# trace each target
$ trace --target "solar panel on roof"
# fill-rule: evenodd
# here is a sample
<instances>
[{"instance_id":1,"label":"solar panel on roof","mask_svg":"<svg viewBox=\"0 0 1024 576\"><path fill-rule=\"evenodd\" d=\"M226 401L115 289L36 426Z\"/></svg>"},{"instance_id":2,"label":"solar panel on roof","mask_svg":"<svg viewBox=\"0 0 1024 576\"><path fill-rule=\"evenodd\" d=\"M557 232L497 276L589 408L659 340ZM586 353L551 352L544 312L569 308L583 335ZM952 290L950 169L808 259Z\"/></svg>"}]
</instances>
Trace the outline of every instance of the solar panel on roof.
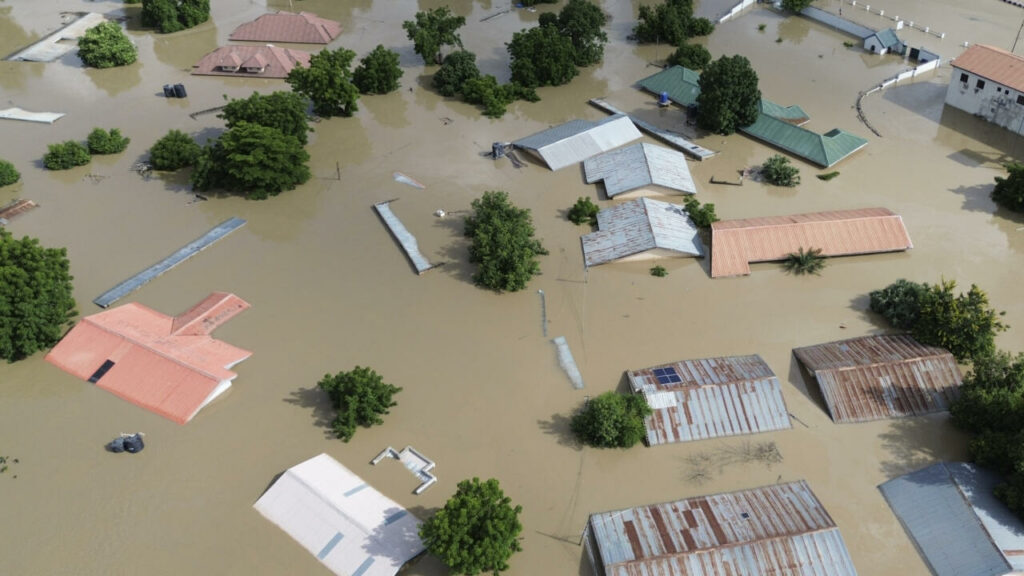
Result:
<instances>
[{"instance_id":1,"label":"solar panel on roof","mask_svg":"<svg viewBox=\"0 0 1024 576\"><path fill-rule=\"evenodd\" d=\"M674 367L667 367L663 368L657 368L652 371L660 384L665 385L681 382L681 379Z\"/></svg>"}]
</instances>

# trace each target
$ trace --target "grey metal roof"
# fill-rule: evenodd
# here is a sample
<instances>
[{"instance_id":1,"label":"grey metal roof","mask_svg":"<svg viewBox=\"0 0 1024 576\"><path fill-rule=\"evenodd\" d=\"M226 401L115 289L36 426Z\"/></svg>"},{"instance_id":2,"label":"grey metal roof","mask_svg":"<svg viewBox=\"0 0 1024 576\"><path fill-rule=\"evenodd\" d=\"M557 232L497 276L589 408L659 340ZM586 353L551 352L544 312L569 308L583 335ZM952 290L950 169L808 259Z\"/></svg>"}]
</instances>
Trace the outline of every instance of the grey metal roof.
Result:
<instances>
[{"instance_id":1,"label":"grey metal roof","mask_svg":"<svg viewBox=\"0 0 1024 576\"><path fill-rule=\"evenodd\" d=\"M890 29L880 30L871 35L878 38L880 44L887 50L902 44L902 42L898 37L896 33L893 29L889 28Z\"/></svg>"},{"instance_id":2,"label":"grey metal roof","mask_svg":"<svg viewBox=\"0 0 1024 576\"><path fill-rule=\"evenodd\" d=\"M606 192L609 198L637 189L653 185L693 195L697 192L685 157L682 153L657 145L646 143L637 143L632 145L606 152L585 160L584 165L586 183L592 183L603 179Z\"/></svg>"},{"instance_id":3,"label":"grey metal roof","mask_svg":"<svg viewBox=\"0 0 1024 576\"><path fill-rule=\"evenodd\" d=\"M964 463L939 463L891 480L878 487L936 576L1002 576L1014 570L1024 570L1024 524L992 495L992 489L1001 481L995 473Z\"/></svg>"},{"instance_id":4,"label":"grey metal roof","mask_svg":"<svg viewBox=\"0 0 1024 576\"><path fill-rule=\"evenodd\" d=\"M586 267L595 266L655 249L661 249L686 255L702 256L704 249L696 228L683 207L643 197L600 211L597 216L599 230L581 237Z\"/></svg>"},{"instance_id":5,"label":"grey metal roof","mask_svg":"<svg viewBox=\"0 0 1024 576\"><path fill-rule=\"evenodd\" d=\"M688 360L627 372L627 376L633 391L644 395L653 412L645 421L648 445L654 445L735 435L757 433L790 428L791 424L779 381L768 365L757 355Z\"/></svg>"},{"instance_id":6,"label":"grey metal roof","mask_svg":"<svg viewBox=\"0 0 1024 576\"><path fill-rule=\"evenodd\" d=\"M744 576L779 574L798 576L850 576L856 573L838 528L804 480L736 492L707 496L592 515L588 524L587 547L592 548L599 573L605 576L707 576L729 574Z\"/></svg>"},{"instance_id":7,"label":"grey metal roof","mask_svg":"<svg viewBox=\"0 0 1024 576\"><path fill-rule=\"evenodd\" d=\"M385 224L402 247L419 275L434 267L429 261L419 250L416 238L406 228L390 208L390 203L394 200L378 203L374 207Z\"/></svg>"},{"instance_id":8,"label":"grey metal roof","mask_svg":"<svg viewBox=\"0 0 1024 576\"><path fill-rule=\"evenodd\" d=\"M539 155L552 170L557 170L641 138L641 134L626 115L614 115L597 122L582 120L574 120L513 142L514 146L531 151Z\"/></svg>"}]
</instances>

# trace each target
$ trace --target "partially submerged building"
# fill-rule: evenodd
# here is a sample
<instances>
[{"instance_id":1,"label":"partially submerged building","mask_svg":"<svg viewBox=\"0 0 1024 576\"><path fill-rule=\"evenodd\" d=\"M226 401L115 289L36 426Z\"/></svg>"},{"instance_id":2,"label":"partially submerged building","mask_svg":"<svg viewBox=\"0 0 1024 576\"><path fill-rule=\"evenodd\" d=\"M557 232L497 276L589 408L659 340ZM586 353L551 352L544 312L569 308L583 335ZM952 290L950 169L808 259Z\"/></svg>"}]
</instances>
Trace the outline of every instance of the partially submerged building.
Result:
<instances>
[{"instance_id":1,"label":"partially submerged building","mask_svg":"<svg viewBox=\"0 0 1024 576\"><path fill-rule=\"evenodd\" d=\"M241 24L229 36L229 40L238 41L319 44L328 44L341 33L341 26L338 22L320 17L313 13L304 11L298 13L280 12L262 15L253 21Z\"/></svg>"},{"instance_id":2,"label":"partially submerged building","mask_svg":"<svg viewBox=\"0 0 1024 576\"><path fill-rule=\"evenodd\" d=\"M591 157L629 143L641 138L640 132L626 115L618 114L596 122L578 119L545 130L513 142L514 147L527 151L541 160L552 170L558 170L567 166L581 162Z\"/></svg>"},{"instance_id":3,"label":"partially submerged building","mask_svg":"<svg viewBox=\"0 0 1024 576\"><path fill-rule=\"evenodd\" d=\"M695 194L697 191L684 155L680 152L650 143L637 143L599 154L583 161L586 183L603 181L606 194L610 198L620 197L629 198L654 194Z\"/></svg>"},{"instance_id":4,"label":"partially submerged building","mask_svg":"<svg viewBox=\"0 0 1024 576\"><path fill-rule=\"evenodd\" d=\"M171 317L137 303L130 303L83 318L45 357L48 362L121 398L180 424L188 422L202 408L228 389L237 374L229 369L250 356L251 352L230 345L209 336L215 329L249 307L248 303L231 293L215 292L181 315Z\"/></svg>"},{"instance_id":5,"label":"partially submerged building","mask_svg":"<svg viewBox=\"0 0 1024 576\"><path fill-rule=\"evenodd\" d=\"M876 31L868 35L863 38L863 45L864 49L870 52L881 55L888 54L904 54L906 50L906 45L897 35L895 30L890 28L882 30Z\"/></svg>"},{"instance_id":6,"label":"partially submerged building","mask_svg":"<svg viewBox=\"0 0 1024 576\"><path fill-rule=\"evenodd\" d=\"M334 573L340 576L393 576L407 563L426 550L418 535L420 522L405 509L370 486L365 481L327 454L321 454L286 470L255 503L254 508L284 531Z\"/></svg>"},{"instance_id":7,"label":"partially submerged building","mask_svg":"<svg viewBox=\"0 0 1024 576\"><path fill-rule=\"evenodd\" d=\"M242 45L232 45L218 48L205 56L193 67L192 75L208 75L242 77L279 78L286 78L289 72L297 66L308 66L312 54L306 52L269 45L260 46Z\"/></svg>"},{"instance_id":8,"label":"partially submerged building","mask_svg":"<svg viewBox=\"0 0 1024 576\"><path fill-rule=\"evenodd\" d=\"M941 462L915 472L898 477L878 487L935 576L1004 576L1024 573L1024 523L992 495L1001 478L993 472L965 463Z\"/></svg>"},{"instance_id":9,"label":"partially submerged building","mask_svg":"<svg viewBox=\"0 0 1024 576\"><path fill-rule=\"evenodd\" d=\"M1019 134L1024 134L1024 57L993 46L977 44L970 47L951 63L953 69L945 100L946 104L985 119Z\"/></svg>"},{"instance_id":10,"label":"partially submerged building","mask_svg":"<svg viewBox=\"0 0 1024 576\"><path fill-rule=\"evenodd\" d=\"M774 574L783 575L855 576L856 571L837 526L804 480L727 493L590 515L585 534L585 548L596 576L683 576L731 574L749 576Z\"/></svg>"},{"instance_id":11,"label":"partially submerged building","mask_svg":"<svg viewBox=\"0 0 1024 576\"><path fill-rule=\"evenodd\" d=\"M602 210L597 215L598 231L583 236L581 240L585 266L590 267L618 260L640 260L664 257L703 256L704 249L696 227L683 207L665 202L643 197Z\"/></svg>"},{"instance_id":12,"label":"partially submerged building","mask_svg":"<svg viewBox=\"0 0 1024 576\"><path fill-rule=\"evenodd\" d=\"M868 336L794 349L794 355L814 376L822 392L831 417L837 423L856 422L933 413L948 410L949 406L958 396L962 377L954 357L944 349L921 344L907 334Z\"/></svg>"},{"instance_id":13,"label":"partially submerged building","mask_svg":"<svg viewBox=\"0 0 1024 576\"><path fill-rule=\"evenodd\" d=\"M7 57L6 60L15 61L52 62L78 48L78 40L83 37L89 29L107 21L106 17L102 14L89 12L81 15L58 30L37 41L31 45Z\"/></svg>"},{"instance_id":14,"label":"partially submerged building","mask_svg":"<svg viewBox=\"0 0 1024 576\"><path fill-rule=\"evenodd\" d=\"M757 262L780 261L800 249L820 249L823 256L843 256L908 250L912 244L901 217L884 208L821 212L771 217L719 221L712 224L711 277L750 275L750 263Z\"/></svg>"},{"instance_id":15,"label":"partially submerged building","mask_svg":"<svg viewBox=\"0 0 1024 576\"><path fill-rule=\"evenodd\" d=\"M791 423L778 378L759 355L687 360L626 372L632 391L643 395L654 412L645 419L647 442L649 446L728 436L758 433L791 428Z\"/></svg>"}]
</instances>

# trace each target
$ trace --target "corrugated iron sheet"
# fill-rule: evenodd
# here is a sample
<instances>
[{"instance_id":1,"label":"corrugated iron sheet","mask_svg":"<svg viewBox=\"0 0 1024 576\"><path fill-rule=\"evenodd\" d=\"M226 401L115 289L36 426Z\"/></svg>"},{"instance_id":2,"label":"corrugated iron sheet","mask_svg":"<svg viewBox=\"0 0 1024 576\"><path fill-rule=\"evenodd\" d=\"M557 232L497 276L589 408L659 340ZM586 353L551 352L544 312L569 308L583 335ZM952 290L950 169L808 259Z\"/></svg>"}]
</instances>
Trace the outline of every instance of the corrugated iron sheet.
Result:
<instances>
[{"instance_id":1,"label":"corrugated iron sheet","mask_svg":"<svg viewBox=\"0 0 1024 576\"><path fill-rule=\"evenodd\" d=\"M824 167L830 167L867 145L867 140L853 134L837 128L822 135L793 124L785 118L778 118L762 113L753 124L739 128L742 132L818 165Z\"/></svg>"},{"instance_id":2,"label":"corrugated iron sheet","mask_svg":"<svg viewBox=\"0 0 1024 576\"><path fill-rule=\"evenodd\" d=\"M390 208L390 201L375 204L374 207L385 224L406 253L418 274L422 274L435 266L419 251L417 239L406 228Z\"/></svg>"},{"instance_id":3,"label":"corrugated iron sheet","mask_svg":"<svg viewBox=\"0 0 1024 576\"><path fill-rule=\"evenodd\" d=\"M884 208L863 209L812 213L783 216L721 221L712 224L712 252L711 277L746 275L750 273L749 262L780 261L801 248L819 248L826 257L907 250L913 246L901 217Z\"/></svg>"},{"instance_id":4,"label":"corrugated iron sheet","mask_svg":"<svg viewBox=\"0 0 1024 576\"><path fill-rule=\"evenodd\" d=\"M1024 57L993 46L978 44L971 46L952 62L952 66L985 78L1011 88L1019 92L1024 92Z\"/></svg>"},{"instance_id":5,"label":"corrugated iron sheet","mask_svg":"<svg viewBox=\"0 0 1024 576\"><path fill-rule=\"evenodd\" d=\"M655 445L735 435L757 433L790 428L791 424L779 381L768 365L757 355L688 360L627 372L632 391L643 394L654 412L646 421L648 445ZM673 367L681 382L661 383L653 371Z\"/></svg>"},{"instance_id":6,"label":"corrugated iron sheet","mask_svg":"<svg viewBox=\"0 0 1024 576\"><path fill-rule=\"evenodd\" d=\"M700 93L699 82L699 73L681 66L673 66L641 80L639 84L642 88L654 94L658 95L665 92L672 101L683 107L691 107L696 105L697 97Z\"/></svg>"},{"instance_id":7,"label":"corrugated iron sheet","mask_svg":"<svg viewBox=\"0 0 1024 576\"><path fill-rule=\"evenodd\" d=\"M1002 576L1014 570L1024 570L1024 556L1020 553L1024 539L1024 524L992 496L992 489L1001 481L996 474L962 463L939 463L886 482L878 487L895 514L936 576Z\"/></svg>"},{"instance_id":8,"label":"corrugated iron sheet","mask_svg":"<svg viewBox=\"0 0 1024 576\"><path fill-rule=\"evenodd\" d=\"M641 138L640 132L625 115L614 115L595 123L583 120L576 120L538 133L513 143L516 147L529 150L535 153L553 170L557 170Z\"/></svg>"},{"instance_id":9,"label":"corrugated iron sheet","mask_svg":"<svg viewBox=\"0 0 1024 576\"><path fill-rule=\"evenodd\" d=\"M945 411L958 396L962 377L953 356L944 349L922 345L907 335L876 335L794 349L794 355L815 375L833 420L837 422L857 422Z\"/></svg>"},{"instance_id":10,"label":"corrugated iron sheet","mask_svg":"<svg viewBox=\"0 0 1024 576\"><path fill-rule=\"evenodd\" d=\"M328 44L341 33L341 26L338 22L322 18L313 13L307 12L293 13L280 12L272 14L265 14L250 22L244 23L236 28L228 39L236 41L249 41L318 44Z\"/></svg>"},{"instance_id":11,"label":"corrugated iron sheet","mask_svg":"<svg viewBox=\"0 0 1024 576\"><path fill-rule=\"evenodd\" d=\"M590 545L597 549L594 556L606 576L672 576L765 575L769 574L846 576L857 574L838 529L804 480L736 492L721 494L592 515L588 525Z\"/></svg>"},{"instance_id":12,"label":"corrugated iron sheet","mask_svg":"<svg viewBox=\"0 0 1024 576\"><path fill-rule=\"evenodd\" d=\"M582 247L586 267L595 266L655 249L663 249L684 255L703 256L703 246L696 228L683 207L643 197L600 211L597 216L599 231L582 236Z\"/></svg>"},{"instance_id":13,"label":"corrugated iron sheet","mask_svg":"<svg viewBox=\"0 0 1024 576\"><path fill-rule=\"evenodd\" d=\"M693 194L697 192L685 157L682 153L649 143L639 143L603 153L585 160L584 167L586 182L591 184L603 179L606 192L609 198L644 187L653 185L687 194Z\"/></svg>"}]
</instances>

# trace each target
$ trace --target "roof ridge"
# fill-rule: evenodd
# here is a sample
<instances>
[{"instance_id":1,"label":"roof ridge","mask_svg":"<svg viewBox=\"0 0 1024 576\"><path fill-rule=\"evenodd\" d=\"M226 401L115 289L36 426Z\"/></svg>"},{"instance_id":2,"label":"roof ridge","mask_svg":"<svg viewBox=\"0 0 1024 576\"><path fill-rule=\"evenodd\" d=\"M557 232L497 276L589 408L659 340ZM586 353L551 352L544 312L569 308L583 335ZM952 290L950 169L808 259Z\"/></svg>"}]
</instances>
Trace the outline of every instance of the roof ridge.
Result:
<instances>
[{"instance_id":1,"label":"roof ridge","mask_svg":"<svg viewBox=\"0 0 1024 576\"><path fill-rule=\"evenodd\" d=\"M986 538L993 546L1000 555L1007 566L1012 569L1012 565L1001 547L995 540L993 536L982 521L975 508L954 475L947 465L947 461L939 461L936 465L941 465L949 477L951 483L969 510L971 515L980 527Z\"/></svg>"}]
</instances>

